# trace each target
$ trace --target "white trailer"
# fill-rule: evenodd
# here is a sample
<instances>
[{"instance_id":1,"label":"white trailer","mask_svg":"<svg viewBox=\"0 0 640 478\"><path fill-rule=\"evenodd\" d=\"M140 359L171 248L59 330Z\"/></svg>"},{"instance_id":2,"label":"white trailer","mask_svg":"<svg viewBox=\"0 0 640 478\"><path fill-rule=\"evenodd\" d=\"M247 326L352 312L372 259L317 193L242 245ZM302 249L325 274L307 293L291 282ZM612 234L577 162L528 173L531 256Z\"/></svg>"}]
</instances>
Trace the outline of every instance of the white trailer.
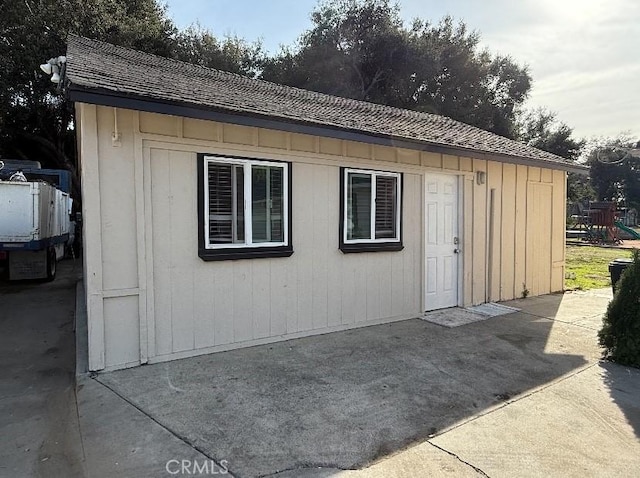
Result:
<instances>
[{"instance_id":1,"label":"white trailer","mask_svg":"<svg viewBox=\"0 0 640 478\"><path fill-rule=\"evenodd\" d=\"M8 266L10 280L33 279L44 279L51 280L55 278L57 261L64 256L65 248L72 234L70 218L72 201L68 194L47 183L39 181L20 182L0 181L0 256Z\"/></svg>"}]
</instances>

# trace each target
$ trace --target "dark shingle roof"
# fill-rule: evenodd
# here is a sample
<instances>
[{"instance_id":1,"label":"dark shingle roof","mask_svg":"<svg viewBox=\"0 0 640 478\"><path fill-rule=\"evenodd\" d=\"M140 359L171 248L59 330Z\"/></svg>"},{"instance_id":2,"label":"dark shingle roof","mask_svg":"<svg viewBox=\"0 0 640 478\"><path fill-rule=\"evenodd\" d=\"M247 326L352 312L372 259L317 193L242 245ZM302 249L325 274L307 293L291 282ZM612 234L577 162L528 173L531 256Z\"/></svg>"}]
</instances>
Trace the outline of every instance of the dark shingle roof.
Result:
<instances>
[{"instance_id":1,"label":"dark shingle roof","mask_svg":"<svg viewBox=\"0 0 640 478\"><path fill-rule=\"evenodd\" d=\"M298 124L359 133L372 138L384 138L409 142L419 149L444 150L477 157L487 156L505 160L521 158L547 167L573 170L581 168L557 156L446 117L333 96L249 78L238 75L165 58L77 36L70 36L68 40L67 62L65 78L72 100L75 92L91 92L108 97L128 98L205 110L227 113L238 116L262 117L279 123Z\"/></svg>"}]
</instances>

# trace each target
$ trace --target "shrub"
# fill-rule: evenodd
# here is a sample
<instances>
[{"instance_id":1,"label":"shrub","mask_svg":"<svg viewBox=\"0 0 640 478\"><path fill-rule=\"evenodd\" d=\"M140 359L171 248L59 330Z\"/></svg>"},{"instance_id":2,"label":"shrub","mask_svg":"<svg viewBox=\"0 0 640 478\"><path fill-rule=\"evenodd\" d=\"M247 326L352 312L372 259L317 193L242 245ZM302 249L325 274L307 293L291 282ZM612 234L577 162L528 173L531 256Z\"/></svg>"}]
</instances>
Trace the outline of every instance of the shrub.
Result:
<instances>
[{"instance_id":1,"label":"shrub","mask_svg":"<svg viewBox=\"0 0 640 478\"><path fill-rule=\"evenodd\" d=\"M633 254L633 261L622 274L617 286L616 292L613 299L609 304L603 320L603 326L598 335L600 344L605 348L604 357L621 364L640 367L640 250L634 249Z\"/></svg>"}]
</instances>

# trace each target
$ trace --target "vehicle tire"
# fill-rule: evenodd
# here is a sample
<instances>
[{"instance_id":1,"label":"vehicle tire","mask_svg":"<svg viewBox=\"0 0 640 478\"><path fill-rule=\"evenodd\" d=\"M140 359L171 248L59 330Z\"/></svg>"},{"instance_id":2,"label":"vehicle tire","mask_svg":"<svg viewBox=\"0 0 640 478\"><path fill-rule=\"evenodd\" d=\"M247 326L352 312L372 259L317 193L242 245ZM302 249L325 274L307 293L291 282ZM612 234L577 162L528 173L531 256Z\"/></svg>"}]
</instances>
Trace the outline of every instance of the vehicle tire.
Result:
<instances>
[{"instance_id":1,"label":"vehicle tire","mask_svg":"<svg viewBox=\"0 0 640 478\"><path fill-rule=\"evenodd\" d=\"M47 274L46 281L53 281L55 278L57 270L57 261L55 249L51 248L48 252L47 257Z\"/></svg>"}]
</instances>

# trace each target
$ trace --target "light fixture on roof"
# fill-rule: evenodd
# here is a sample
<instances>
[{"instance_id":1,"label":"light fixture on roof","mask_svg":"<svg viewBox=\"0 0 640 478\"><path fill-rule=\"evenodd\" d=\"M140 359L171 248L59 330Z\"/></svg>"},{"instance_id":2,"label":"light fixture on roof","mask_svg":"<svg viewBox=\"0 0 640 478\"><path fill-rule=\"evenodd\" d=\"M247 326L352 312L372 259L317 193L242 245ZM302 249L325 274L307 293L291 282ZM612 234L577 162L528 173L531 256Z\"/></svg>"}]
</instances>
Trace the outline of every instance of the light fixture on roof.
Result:
<instances>
[{"instance_id":1,"label":"light fixture on roof","mask_svg":"<svg viewBox=\"0 0 640 478\"><path fill-rule=\"evenodd\" d=\"M40 65L40 68L45 74L50 75L52 72L52 65L48 62Z\"/></svg>"},{"instance_id":2,"label":"light fixture on roof","mask_svg":"<svg viewBox=\"0 0 640 478\"><path fill-rule=\"evenodd\" d=\"M66 63L66 56L60 56L53 58L49 59L46 63L40 65L40 69L46 74L51 75L51 81L56 84L60 82L61 77L60 74L64 67Z\"/></svg>"},{"instance_id":3,"label":"light fixture on roof","mask_svg":"<svg viewBox=\"0 0 640 478\"><path fill-rule=\"evenodd\" d=\"M51 81L54 83L59 83L60 79L59 71L59 67L55 66L52 66L53 73L51 77Z\"/></svg>"}]
</instances>

